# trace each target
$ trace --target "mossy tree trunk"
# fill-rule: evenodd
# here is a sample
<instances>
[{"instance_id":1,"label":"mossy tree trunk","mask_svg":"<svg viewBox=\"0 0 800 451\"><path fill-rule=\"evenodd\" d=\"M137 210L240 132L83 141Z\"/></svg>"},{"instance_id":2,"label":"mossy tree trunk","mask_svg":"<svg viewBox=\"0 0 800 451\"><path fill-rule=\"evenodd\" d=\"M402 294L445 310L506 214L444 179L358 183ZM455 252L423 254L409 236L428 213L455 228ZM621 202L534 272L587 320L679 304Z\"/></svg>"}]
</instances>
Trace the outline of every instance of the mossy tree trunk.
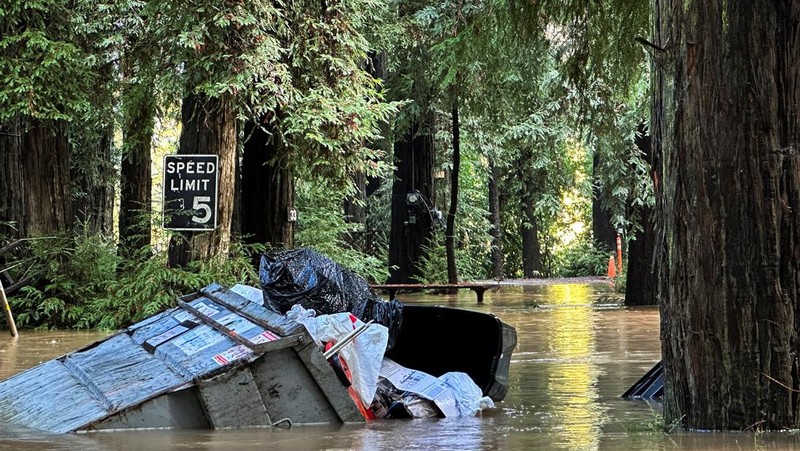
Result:
<instances>
[{"instance_id":1,"label":"mossy tree trunk","mask_svg":"<svg viewBox=\"0 0 800 451\"><path fill-rule=\"evenodd\" d=\"M455 220L458 208L459 180L461 155L460 148L460 129L458 109L458 98L456 97L451 114L452 121L453 151L453 163L451 175L450 203L446 223L445 242L447 263L448 283L453 284L458 283L458 273L455 254L456 244ZM457 289L451 289L451 294L457 293Z\"/></svg>"},{"instance_id":2,"label":"mossy tree trunk","mask_svg":"<svg viewBox=\"0 0 800 451\"><path fill-rule=\"evenodd\" d=\"M498 169L491 160L489 163L489 181L488 185L489 197L489 205L491 229L490 232L492 239L491 259L492 275L495 279L502 280L504 276L503 232L501 216L501 209L500 192L498 183L501 178Z\"/></svg>"},{"instance_id":3,"label":"mossy tree trunk","mask_svg":"<svg viewBox=\"0 0 800 451\"><path fill-rule=\"evenodd\" d=\"M17 238L25 235L26 231L25 218L25 206L24 189L25 185L23 169L23 119L19 116L14 116L0 123L0 218L4 221L0 225L0 236Z\"/></svg>"},{"instance_id":4,"label":"mossy tree trunk","mask_svg":"<svg viewBox=\"0 0 800 451\"><path fill-rule=\"evenodd\" d=\"M154 130L156 106L154 93L150 85L129 83L123 91L123 146L120 181L120 201L119 224L120 241L124 249L133 250L149 245L151 241L150 217L152 196L151 191L152 185L151 164L152 166L151 145Z\"/></svg>"},{"instance_id":5,"label":"mossy tree trunk","mask_svg":"<svg viewBox=\"0 0 800 451\"><path fill-rule=\"evenodd\" d=\"M533 160L533 150L529 147L524 147L517 163L518 172L521 182L519 197L523 222L520 226L520 231L522 247L522 255L523 277L530 278L541 276L544 272L544 266L539 235L539 222L535 210L536 198L542 194L539 186L546 177L539 171L526 169L526 163Z\"/></svg>"}]
</instances>

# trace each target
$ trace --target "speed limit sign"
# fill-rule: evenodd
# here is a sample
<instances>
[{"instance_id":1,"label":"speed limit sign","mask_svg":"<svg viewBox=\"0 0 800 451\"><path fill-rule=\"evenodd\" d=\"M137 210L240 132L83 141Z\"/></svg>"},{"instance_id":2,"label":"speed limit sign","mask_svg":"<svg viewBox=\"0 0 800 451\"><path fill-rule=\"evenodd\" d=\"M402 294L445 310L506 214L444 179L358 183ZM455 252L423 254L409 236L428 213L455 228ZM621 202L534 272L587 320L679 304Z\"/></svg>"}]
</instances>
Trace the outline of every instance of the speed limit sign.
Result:
<instances>
[{"instance_id":1,"label":"speed limit sign","mask_svg":"<svg viewBox=\"0 0 800 451\"><path fill-rule=\"evenodd\" d=\"M193 154L191 155L166 155L164 159L164 183L163 190L164 220L164 228L169 230L192 231L214 230L217 226L218 176L218 155L201 155Z\"/></svg>"}]
</instances>

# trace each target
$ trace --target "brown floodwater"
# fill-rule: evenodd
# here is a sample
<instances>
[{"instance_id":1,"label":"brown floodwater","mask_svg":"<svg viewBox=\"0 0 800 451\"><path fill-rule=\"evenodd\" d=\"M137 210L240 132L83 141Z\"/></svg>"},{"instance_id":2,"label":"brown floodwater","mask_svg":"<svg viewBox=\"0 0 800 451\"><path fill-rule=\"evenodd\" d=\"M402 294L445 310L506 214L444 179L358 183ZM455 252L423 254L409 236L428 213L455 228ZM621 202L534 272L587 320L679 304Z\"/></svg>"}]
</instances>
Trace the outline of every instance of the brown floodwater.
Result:
<instances>
[{"instance_id":1,"label":"brown floodwater","mask_svg":"<svg viewBox=\"0 0 800 451\"><path fill-rule=\"evenodd\" d=\"M660 404L620 399L620 395L659 360L658 311L654 308L623 308L619 297L603 283L509 287L486 293L485 304L477 306L474 293L465 290L457 295L431 295L399 296L404 302L450 306L492 313L517 329L518 341L509 371L510 387L506 399L480 417L431 420L382 420L363 425L298 427L288 430L252 429L209 431L168 431L160 430L63 435L50 435L0 423L0 450L67 450L122 449L251 450L346 449L369 450L396 449L494 450L701 449L733 450L748 449L800 449L800 433L711 433L677 431L667 435L659 431ZM105 337L107 333L63 331L43 332L23 331L15 341L4 330L0 331L0 380Z\"/></svg>"}]
</instances>

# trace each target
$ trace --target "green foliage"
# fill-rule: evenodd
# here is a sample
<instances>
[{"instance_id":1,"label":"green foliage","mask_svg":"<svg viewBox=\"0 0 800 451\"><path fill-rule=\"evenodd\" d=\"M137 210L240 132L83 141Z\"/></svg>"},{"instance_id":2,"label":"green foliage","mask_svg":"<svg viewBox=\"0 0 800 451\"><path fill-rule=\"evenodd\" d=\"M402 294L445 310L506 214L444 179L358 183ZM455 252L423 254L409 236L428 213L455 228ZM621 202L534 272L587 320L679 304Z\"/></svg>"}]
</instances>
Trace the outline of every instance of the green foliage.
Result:
<instances>
[{"instance_id":1,"label":"green foliage","mask_svg":"<svg viewBox=\"0 0 800 451\"><path fill-rule=\"evenodd\" d=\"M81 48L79 29L81 18L78 12L88 2L67 2L63 0L12 0L0 7L0 78L3 82L0 92L0 121L20 114L42 119L69 119L89 111L92 81L95 77L95 56Z\"/></svg>"},{"instance_id":2,"label":"green foliage","mask_svg":"<svg viewBox=\"0 0 800 451\"><path fill-rule=\"evenodd\" d=\"M627 235L632 235L643 227L639 214L640 206L654 206L655 200L651 175L652 169L646 155L635 145L636 135L647 117L647 85L643 80L637 90L631 93L631 98L620 98L618 103L614 106L615 114L607 117L605 125L594 128L587 138L587 144L600 159L595 175L595 181L602 204L612 215L612 227L623 229ZM610 104L603 108L611 108Z\"/></svg>"},{"instance_id":3,"label":"green foliage","mask_svg":"<svg viewBox=\"0 0 800 451\"><path fill-rule=\"evenodd\" d=\"M445 245L444 244L444 230L438 230L434 235L433 239L424 246L423 256L418 264L420 268L420 275L414 279L416 283L448 283L448 277ZM456 245L456 264L460 280L480 280L486 278L488 261L487 253L479 254L468 247Z\"/></svg>"},{"instance_id":4,"label":"green foliage","mask_svg":"<svg viewBox=\"0 0 800 451\"><path fill-rule=\"evenodd\" d=\"M385 264L386 255L371 255L362 251L354 244L365 236L363 224L346 221L342 207L346 192L310 183L298 183L296 204L298 211L298 218L296 236L296 245L313 248L329 257L333 260L368 280L381 281L388 277L388 270Z\"/></svg>"},{"instance_id":5,"label":"green foliage","mask_svg":"<svg viewBox=\"0 0 800 451\"><path fill-rule=\"evenodd\" d=\"M141 249L136 257L124 260L117 255L114 242L101 236L91 235L63 235L58 237L37 239L32 241L31 249L37 283L22 290L22 294L10 299L19 327L57 328L94 328L115 329L142 319L174 305L178 296L193 292L214 281L228 286L237 283L258 284L257 273L251 262L251 253L263 251L263 248L247 248L235 242L229 255L207 262L196 262L186 268L168 268L166 251L153 253L149 248Z\"/></svg>"},{"instance_id":6,"label":"green foliage","mask_svg":"<svg viewBox=\"0 0 800 451\"><path fill-rule=\"evenodd\" d=\"M29 245L34 278L42 283L22 288L23 296L14 297L11 302L20 327L42 327L61 328L82 323L90 312L87 308L89 301L99 293L107 291L108 283L114 279L116 267L119 262L116 256L113 242L100 236L63 234L56 237L41 238L32 240Z\"/></svg>"},{"instance_id":7,"label":"green foliage","mask_svg":"<svg viewBox=\"0 0 800 451\"><path fill-rule=\"evenodd\" d=\"M632 38L647 34L647 9L644 0L607 2L474 0L458 1L301 0L293 2L196 0L188 4L177 0L102 2L51 0L9 0L0 9L0 120L17 115L70 121L72 172L88 183L107 183L119 155L105 162L91 147L120 122L114 116L121 113L135 130L122 130L127 145L151 139L152 121L135 116L138 111L169 110L186 95L232 98L241 119L256 120L278 135L286 150L273 161L291 169L299 181L296 205L300 212L296 242L315 248L371 280L384 280L391 197L391 179L367 201L366 232L344 219L341 204L353 173L384 177L392 163L384 150L373 145L400 110L399 132L424 114L445 119L455 101L462 118L462 167L456 235L458 268L461 279L486 278L489 254L485 168L489 159L505 174L502 185L508 275L518 275L521 244L517 230L528 221L521 213L523 203L534 204L547 274L604 274L607 262L585 237L562 249L564 231L578 221L588 225L592 182L599 184L602 200L628 235L639 226L635 207L653 203L648 164L631 142L637 125L646 117L647 71L644 51ZM172 305L176 296L209 282L255 280L248 256L258 250L235 247L227 257L181 269L167 268L165 254L145 248L138 257L118 256L113 243L103 237L65 236L33 246L43 283L15 300L22 326L116 327ZM427 281L446 281L444 243L439 235L429 246L424 272ZM387 50L391 72L385 86L367 73L365 62L372 50ZM436 128L419 132L436 134L439 168L450 171L450 130L443 119ZM590 154L601 156L601 166L593 181L587 174ZM437 187L436 199L448 199L448 187Z\"/></svg>"},{"instance_id":8,"label":"green foliage","mask_svg":"<svg viewBox=\"0 0 800 451\"><path fill-rule=\"evenodd\" d=\"M94 327L113 329L142 319L174 306L177 297L193 292L213 282L228 286L238 283L242 283L259 286L257 270L252 266L251 253L264 251L262 247L249 247L235 241L228 256L220 256L210 261L200 262L192 262L187 268L168 268L166 264L167 257L165 252L148 255L148 249L141 250L144 258L125 261L121 266L118 276L104 293L98 293L89 303L89 314L78 327Z\"/></svg>"},{"instance_id":9,"label":"green foliage","mask_svg":"<svg viewBox=\"0 0 800 451\"><path fill-rule=\"evenodd\" d=\"M597 276L606 275L608 267L608 261L611 254L611 250L603 249L601 245L596 245L589 240L586 234L581 239L577 240L565 248L556 250L554 254L554 276L563 277Z\"/></svg>"}]
</instances>

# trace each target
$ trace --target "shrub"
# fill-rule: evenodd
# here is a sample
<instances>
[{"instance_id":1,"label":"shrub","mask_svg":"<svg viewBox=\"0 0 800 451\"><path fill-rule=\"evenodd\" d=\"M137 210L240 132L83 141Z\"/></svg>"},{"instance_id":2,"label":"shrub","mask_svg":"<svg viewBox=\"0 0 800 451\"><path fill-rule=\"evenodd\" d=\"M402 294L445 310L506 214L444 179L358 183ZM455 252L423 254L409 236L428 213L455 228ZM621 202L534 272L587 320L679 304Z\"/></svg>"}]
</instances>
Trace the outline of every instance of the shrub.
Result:
<instances>
[{"instance_id":1,"label":"shrub","mask_svg":"<svg viewBox=\"0 0 800 451\"><path fill-rule=\"evenodd\" d=\"M601 245L593 243L587 239L581 239L564 248L556 250L553 255L554 259L554 274L559 277L570 277L593 276L605 275L607 273L610 250Z\"/></svg>"}]
</instances>

